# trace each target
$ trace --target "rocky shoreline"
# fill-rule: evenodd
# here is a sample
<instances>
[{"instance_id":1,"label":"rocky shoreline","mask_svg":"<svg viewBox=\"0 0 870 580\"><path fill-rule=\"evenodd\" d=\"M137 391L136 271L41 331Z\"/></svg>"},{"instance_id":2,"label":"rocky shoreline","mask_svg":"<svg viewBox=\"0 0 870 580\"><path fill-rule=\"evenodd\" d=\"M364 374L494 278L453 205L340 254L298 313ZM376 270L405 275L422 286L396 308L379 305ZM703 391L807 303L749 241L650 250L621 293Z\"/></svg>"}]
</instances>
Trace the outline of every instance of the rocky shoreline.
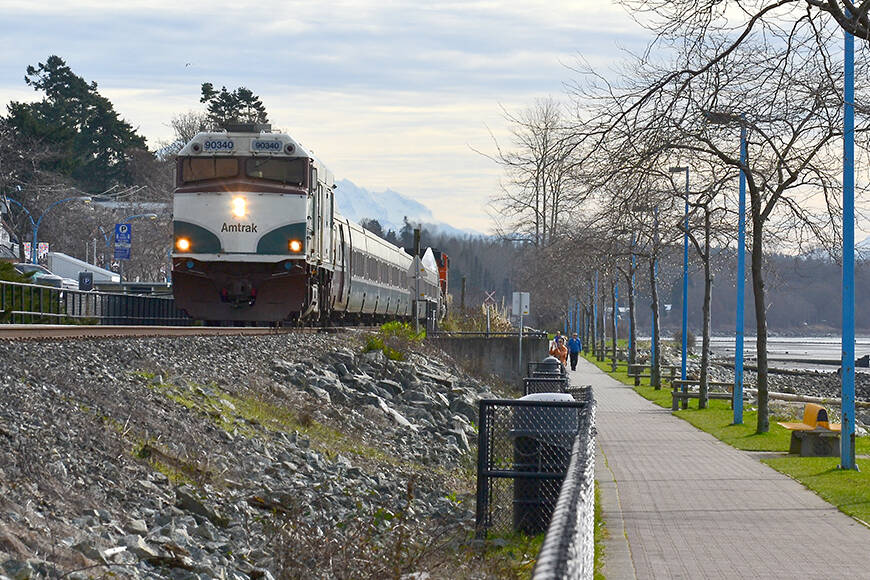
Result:
<instances>
[{"instance_id":1,"label":"rocky shoreline","mask_svg":"<svg viewBox=\"0 0 870 580\"><path fill-rule=\"evenodd\" d=\"M363 352L360 340L342 335L285 335L253 337L204 337L0 342L0 578L217 578L338 577L373 578L426 571L430 578L466 576L455 555L464 551L473 523L474 460L476 400L493 396L493 387L467 375L438 352L411 353L407 361L388 361L381 351Z\"/></svg>"},{"instance_id":2,"label":"rocky shoreline","mask_svg":"<svg viewBox=\"0 0 870 580\"><path fill-rule=\"evenodd\" d=\"M837 370L827 371L811 370L777 373L772 364L768 374L769 391L810 397L839 398L841 394L841 379ZM713 357L709 369L710 381L733 382L734 378L733 361L724 361ZM773 412L782 415L784 419L791 420L798 417L803 408L803 404L795 402L771 401ZM870 401L870 374L857 372L855 378L856 399L862 401ZM870 409L860 409L855 410L859 435L870 428ZM687 376L696 379L700 378L700 356L690 355L687 365ZM665 346L664 359L667 364L680 364L680 354L678 350ZM744 384L748 387L753 387L757 382L757 372L749 370L744 370ZM832 421L838 421L840 413L838 406L828 406ZM751 403L753 399L749 396L746 400Z\"/></svg>"}]
</instances>

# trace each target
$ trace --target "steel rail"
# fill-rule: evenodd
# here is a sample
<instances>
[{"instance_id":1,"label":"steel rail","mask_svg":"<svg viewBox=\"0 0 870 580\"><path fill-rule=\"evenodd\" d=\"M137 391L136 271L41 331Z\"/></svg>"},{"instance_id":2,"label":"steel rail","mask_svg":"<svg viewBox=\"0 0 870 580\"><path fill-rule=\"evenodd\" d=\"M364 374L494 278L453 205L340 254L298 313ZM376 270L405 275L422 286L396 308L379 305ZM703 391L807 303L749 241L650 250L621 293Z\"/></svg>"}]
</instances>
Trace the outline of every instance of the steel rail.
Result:
<instances>
[{"instance_id":1,"label":"steel rail","mask_svg":"<svg viewBox=\"0 0 870 580\"><path fill-rule=\"evenodd\" d=\"M360 329L352 327L225 327L171 326L121 326L99 325L44 325L0 324L0 340L71 338L91 338L108 337L112 338L133 337L211 336L266 335L301 333L334 333Z\"/></svg>"}]
</instances>

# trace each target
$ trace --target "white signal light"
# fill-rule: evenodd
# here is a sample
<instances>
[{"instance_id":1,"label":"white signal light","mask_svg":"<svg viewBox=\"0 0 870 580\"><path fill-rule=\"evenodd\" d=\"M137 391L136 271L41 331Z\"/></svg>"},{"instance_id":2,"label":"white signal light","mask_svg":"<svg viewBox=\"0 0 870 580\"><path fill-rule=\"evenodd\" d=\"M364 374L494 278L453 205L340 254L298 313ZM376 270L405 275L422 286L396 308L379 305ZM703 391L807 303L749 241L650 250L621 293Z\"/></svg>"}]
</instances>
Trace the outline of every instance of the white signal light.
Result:
<instances>
[{"instance_id":1,"label":"white signal light","mask_svg":"<svg viewBox=\"0 0 870 580\"><path fill-rule=\"evenodd\" d=\"M302 243L298 240L291 240L289 243L289 250L292 252L297 253L301 251L302 247Z\"/></svg>"},{"instance_id":2,"label":"white signal light","mask_svg":"<svg viewBox=\"0 0 870 580\"><path fill-rule=\"evenodd\" d=\"M180 251L185 252L189 250L191 245L189 240L185 238L178 238L176 241L176 248Z\"/></svg>"},{"instance_id":3,"label":"white signal light","mask_svg":"<svg viewBox=\"0 0 870 580\"><path fill-rule=\"evenodd\" d=\"M241 197L236 197L232 199L232 211L233 215L239 218L244 218L247 212L246 202L245 198Z\"/></svg>"}]
</instances>

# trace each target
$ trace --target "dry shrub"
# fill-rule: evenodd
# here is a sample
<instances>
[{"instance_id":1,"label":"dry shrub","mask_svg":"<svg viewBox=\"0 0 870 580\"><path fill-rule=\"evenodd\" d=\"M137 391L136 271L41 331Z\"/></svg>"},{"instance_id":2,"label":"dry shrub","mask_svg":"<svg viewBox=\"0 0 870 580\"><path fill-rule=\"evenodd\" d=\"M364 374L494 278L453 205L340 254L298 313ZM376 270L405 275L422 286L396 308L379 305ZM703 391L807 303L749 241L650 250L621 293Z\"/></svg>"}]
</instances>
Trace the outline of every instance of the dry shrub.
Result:
<instances>
[{"instance_id":1,"label":"dry shrub","mask_svg":"<svg viewBox=\"0 0 870 580\"><path fill-rule=\"evenodd\" d=\"M319 510L317 505L272 506L274 518L269 543L275 547L275 568L281 579L322 578L343 580L392 579L412 578L445 579L528 578L528 562L518 563L512 556L477 549L474 542L472 530L460 522L421 522L413 517L413 481L409 481L403 504L397 511L384 507L364 508L358 504L356 512L337 524L317 515Z\"/></svg>"}]
</instances>

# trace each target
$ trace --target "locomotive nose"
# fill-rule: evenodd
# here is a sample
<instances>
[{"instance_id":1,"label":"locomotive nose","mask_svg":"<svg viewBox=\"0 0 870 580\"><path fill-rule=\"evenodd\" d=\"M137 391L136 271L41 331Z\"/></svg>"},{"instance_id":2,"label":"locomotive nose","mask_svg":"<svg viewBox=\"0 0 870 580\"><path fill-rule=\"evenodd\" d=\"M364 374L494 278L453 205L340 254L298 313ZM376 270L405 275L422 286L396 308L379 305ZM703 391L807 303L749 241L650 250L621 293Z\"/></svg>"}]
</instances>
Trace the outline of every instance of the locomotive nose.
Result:
<instances>
[{"instance_id":1,"label":"locomotive nose","mask_svg":"<svg viewBox=\"0 0 870 580\"><path fill-rule=\"evenodd\" d=\"M238 306L245 304L252 305L256 298L256 289L248 279L231 279L221 291L221 296L223 301L231 303Z\"/></svg>"}]
</instances>

